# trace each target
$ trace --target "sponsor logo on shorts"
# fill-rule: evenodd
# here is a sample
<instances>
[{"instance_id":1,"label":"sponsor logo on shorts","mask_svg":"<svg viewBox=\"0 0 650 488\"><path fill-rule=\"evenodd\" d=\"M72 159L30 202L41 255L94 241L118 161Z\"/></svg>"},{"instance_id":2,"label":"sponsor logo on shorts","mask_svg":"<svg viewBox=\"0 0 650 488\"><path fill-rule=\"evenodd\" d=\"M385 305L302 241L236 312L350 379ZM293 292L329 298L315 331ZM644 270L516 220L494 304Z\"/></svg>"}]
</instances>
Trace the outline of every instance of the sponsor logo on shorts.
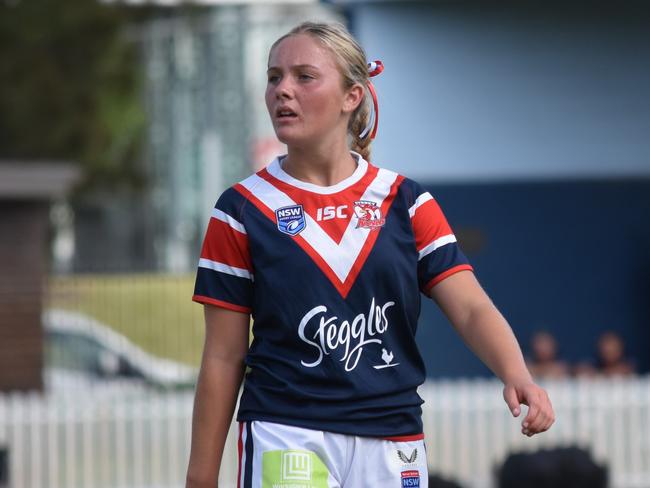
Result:
<instances>
[{"instance_id":1,"label":"sponsor logo on shorts","mask_svg":"<svg viewBox=\"0 0 650 488\"><path fill-rule=\"evenodd\" d=\"M401 474L402 488L407 488L420 487L420 478L419 471L415 470L409 470L407 471L402 471Z\"/></svg>"},{"instance_id":2,"label":"sponsor logo on shorts","mask_svg":"<svg viewBox=\"0 0 650 488\"><path fill-rule=\"evenodd\" d=\"M411 452L410 456L406 456L404 452L400 450L397 450L397 453L400 460L405 464L410 464L415 463L416 459L417 459L418 453L417 449L415 449Z\"/></svg>"},{"instance_id":3,"label":"sponsor logo on shorts","mask_svg":"<svg viewBox=\"0 0 650 488\"><path fill-rule=\"evenodd\" d=\"M289 235L296 235L304 229L306 225L305 214L302 205L294 205L290 206L284 207L275 210L278 230Z\"/></svg>"},{"instance_id":4,"label":"sponsor logo on shorts","mask_svg":"<svg viewBox=\"0 0 650 488\"><path fill-rule=\"evenodd\" d=\"M282 472L283 480L307 481L311 481L311 460L309 453L288 451L290 452L284 452L282 456Z\"/></svg>"},{"instance_id":5,"label":"sponsor logo on shorts","mask_svg":"<svg viewBox=\"0 0 650 488\"><path fill-rule=\"evenodd\" d=\"M264 452L262 456L262 488L328 488L328 472L324 464L316 454L310 451L294 450L275 450Z\"/></svg>"},{"instance_id":6,"label":"sponsor logo on shorts","mask_svg":"<svg viewBox=\"0 0 650 488\"><path fill-rule=\"evenodd\" d=\"M385 218L382 217L381 210L379 206L376 202L365 200L354 201L354 212L358 220L357 224L357 228L364 228L372 230L382 227L385 223Z\"/></svg>"}]
</instances>

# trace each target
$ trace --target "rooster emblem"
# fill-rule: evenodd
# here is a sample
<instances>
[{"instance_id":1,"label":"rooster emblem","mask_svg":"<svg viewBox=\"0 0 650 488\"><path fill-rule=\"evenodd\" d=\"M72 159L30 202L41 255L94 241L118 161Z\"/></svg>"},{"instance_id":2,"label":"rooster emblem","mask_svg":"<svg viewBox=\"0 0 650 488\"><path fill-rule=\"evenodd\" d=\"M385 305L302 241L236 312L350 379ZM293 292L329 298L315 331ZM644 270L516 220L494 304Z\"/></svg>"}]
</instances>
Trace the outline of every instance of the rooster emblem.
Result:
<instances>
[{"instance_id":1,"label":"rooster emblem","mask_svg":"<svg viewBox=\"0 0 650 488\"><path fill-rule=\"evenodd\" d=\"M387 365L391 363L394 357L392 352L389 353L385 348L382 348L382 359Z\"/></svg>"},{"instance_id":2,"label":"rooster emblem","mask_svg":"<svg viewBox=\"0 0 650 488\"><path fill-rule=\"evenodd\" d=\"M358 220L357 223L357 228L364 228L372 230L377 229L383 226L385 222L385 218L382 217L381 210L376 202L363 200L354 201L354 212Z\"/></svg>"},{"instance_id":3,"label":"rooster emblem","mask_svg":"<svg viewBox=\"0 0 650 488\"><path fill-rule=\"evenodd\" d=\"M382 369L399 365L399 363L392 363L394 356L392 352L393 351L388 351L384 348L382 348L382 352L381 357L385 364L373 366L376 369Z\"/></svg>"}]
</instances>

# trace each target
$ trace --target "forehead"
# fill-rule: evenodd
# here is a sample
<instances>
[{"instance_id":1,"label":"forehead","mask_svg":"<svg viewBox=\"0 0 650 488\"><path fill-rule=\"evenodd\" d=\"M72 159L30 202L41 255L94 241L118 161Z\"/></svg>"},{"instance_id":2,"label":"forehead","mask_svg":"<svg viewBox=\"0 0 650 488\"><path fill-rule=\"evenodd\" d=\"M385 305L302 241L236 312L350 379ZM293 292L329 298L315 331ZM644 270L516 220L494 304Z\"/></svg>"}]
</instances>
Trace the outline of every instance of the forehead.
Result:
<instances>
[{"instance_id":1,"label":"forehead","mask_svg":"<svg viewBox=\"0 0 650 488\"><path fill-rule=\"evenodd\" d=\"M317 39L310 35L306 34L297 34L285 38L269 52L268 68L287 68L297 65L312 65L324 69L332 68L336 69L337 67L333 53Z\"/></svg>"}]
</instances>

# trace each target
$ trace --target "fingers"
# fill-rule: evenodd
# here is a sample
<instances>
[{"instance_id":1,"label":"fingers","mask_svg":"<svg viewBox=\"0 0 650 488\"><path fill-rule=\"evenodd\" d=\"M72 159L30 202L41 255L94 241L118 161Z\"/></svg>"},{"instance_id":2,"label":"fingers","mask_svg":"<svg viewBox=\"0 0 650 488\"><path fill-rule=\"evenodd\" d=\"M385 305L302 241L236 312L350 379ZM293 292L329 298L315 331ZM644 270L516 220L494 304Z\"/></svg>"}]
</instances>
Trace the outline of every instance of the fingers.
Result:
<instances>
[{"instance_id":1,"label":"fingers","mask_svg":"<svg viewBox=\"0 0 650 488\"><path fill-rule=\"evenodd\" d=\"M555 415L550 400L546 391L530 381L522 384L507 384L503 391L503 397L514 417L518 417L521 411L520 404L528 405L528 411L522 423L522 433L530 437L536 434L546 431L551 427L555 420Z\"/></svg>"},{"instance_id":2,"label":"fingers","mask_svg":"<svg viewBox=\"0 0 650 488\"><path fill-rule=\"evenodd\" d=\"M522 433L530 437L535 434L543 432L549 429L555 420L555 416L553 410L550 400L545 390L534 385L528 393L528 398L529 408L528 413L522 423Z\"/></svg>"},{"instance_id":3,"label":"fingers","mask_svg":"<svg viewBox=\"0 0 650 488\"><path fill-rule=\"evenodd\" d=\"M534 399L530 401L529 406L528 412L522 423L522 431L524 434L528 434L528 432L535 431L535 429L538 425L536 422L538 418L540 411L540 407L539 402Z\"/></svg>"},{"instance_id":4,"label":"fingers","mask_svg":"<svg viewBox=\"0 0 650 488\"><path fill-rule=\"evenodd\" d=\"M516 392L515 388L511 386L507 386L504 390L503 394L505 402L506 402L511 412L514 417L518 417L520 413L520 404Z\"/></svg>"}]
</instances>

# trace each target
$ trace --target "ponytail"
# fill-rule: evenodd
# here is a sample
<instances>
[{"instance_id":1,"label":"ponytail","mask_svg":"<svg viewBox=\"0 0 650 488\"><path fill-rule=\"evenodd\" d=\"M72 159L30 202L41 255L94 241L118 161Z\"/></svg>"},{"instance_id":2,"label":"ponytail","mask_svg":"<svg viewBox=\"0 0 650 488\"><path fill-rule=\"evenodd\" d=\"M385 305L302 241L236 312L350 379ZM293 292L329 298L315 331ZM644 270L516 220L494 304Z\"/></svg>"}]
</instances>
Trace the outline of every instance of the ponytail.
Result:
<instances>
[{"instance_id":1,"label":"ponytail","mask_svg":"<svg viewBox=\"0 0 650 488\"><path fill-rule=\"evenodd\" d=\"M373 83L368 79L367 82L367 90L372 97L373 116L371 119L370 106L370 102L366 96L360 105L351 117L349 127L352 137L352 149L362 155L364 159L369 160L370 156L370 145L376 134L378 126L379 114L378 104L376 92ZM383 72L384 67L382 62L378 60L367 64L368 72L368 78L375 76Z\"/></svg>"},{"instance_id":2,"label":"ponytail","mask_svg":"<svg viewBox=\"0 0 650 488\"><path fill-rule=\"evenodd\" d=\"M351 137L351 150L360 154L366 161L370 160L372 138L367 134L362 138L362 133L368 125L370 115L370 111L365 96L361 103L353 113L349 122L349 133Z\"/></svg>"}]
</instances>

